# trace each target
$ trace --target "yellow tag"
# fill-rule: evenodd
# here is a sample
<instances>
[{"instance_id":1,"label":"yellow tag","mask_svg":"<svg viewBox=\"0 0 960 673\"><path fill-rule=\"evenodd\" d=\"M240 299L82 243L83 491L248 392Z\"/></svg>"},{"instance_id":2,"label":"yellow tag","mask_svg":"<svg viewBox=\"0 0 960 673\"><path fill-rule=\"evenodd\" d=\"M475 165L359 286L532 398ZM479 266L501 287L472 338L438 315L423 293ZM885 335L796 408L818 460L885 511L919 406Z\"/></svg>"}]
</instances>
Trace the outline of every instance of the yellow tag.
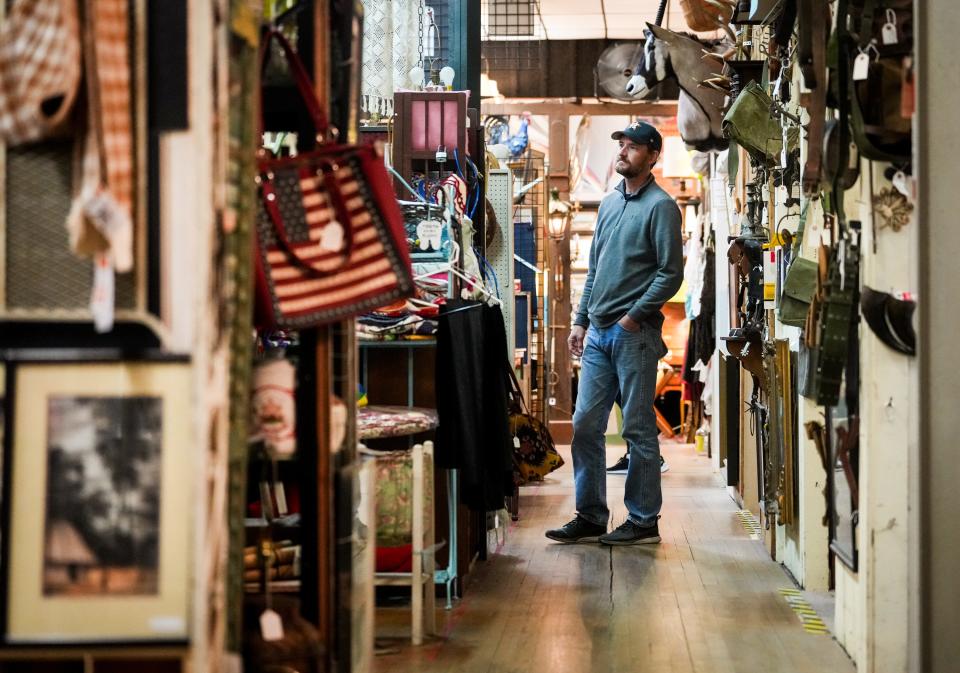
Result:
<instances>
[{"instance_id":1,"label":"yellow tag","mask_svg":"<svg viewBox=\"0 0 960 673\"><path fill-rule=\"evenodd\" d=\"M246 4L242 2L234 2L232 9L233 16L231 23L231 28L234 33L248 42L251 47L257 47L259 40L259 34L258 21L252 9Z\"/></svg>"},{"instance_id":2,"label":"yellow tag","mask_svg":"<svg viewBox=\"0 0 960 673\"><path fill-rule=\"evenodd\" d=\"M769 282L764 284L764 299L767 301L771 301L775 299L775 283Z\"/></svg>"}]
</instances>

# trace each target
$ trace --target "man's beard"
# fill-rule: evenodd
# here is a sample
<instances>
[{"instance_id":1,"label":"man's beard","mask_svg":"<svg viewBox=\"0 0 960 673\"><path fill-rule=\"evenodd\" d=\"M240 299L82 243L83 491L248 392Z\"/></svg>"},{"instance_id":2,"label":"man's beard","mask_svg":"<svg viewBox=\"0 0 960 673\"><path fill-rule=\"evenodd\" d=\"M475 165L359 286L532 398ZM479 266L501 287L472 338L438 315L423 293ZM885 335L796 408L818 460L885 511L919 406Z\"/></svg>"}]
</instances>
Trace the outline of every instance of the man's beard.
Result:
<instances>
[{"instance_id":1,"label":"man's beard","mask_svg":"<svg viewBox=\"0 0 960 673\"><path fill-rule=\"evenodd\" d=\"M633 166L627 162L623 161L618 161L615 165L615 171L625 178L629 179L641 176L642 169Z\"/></svg>"}]
</instances>

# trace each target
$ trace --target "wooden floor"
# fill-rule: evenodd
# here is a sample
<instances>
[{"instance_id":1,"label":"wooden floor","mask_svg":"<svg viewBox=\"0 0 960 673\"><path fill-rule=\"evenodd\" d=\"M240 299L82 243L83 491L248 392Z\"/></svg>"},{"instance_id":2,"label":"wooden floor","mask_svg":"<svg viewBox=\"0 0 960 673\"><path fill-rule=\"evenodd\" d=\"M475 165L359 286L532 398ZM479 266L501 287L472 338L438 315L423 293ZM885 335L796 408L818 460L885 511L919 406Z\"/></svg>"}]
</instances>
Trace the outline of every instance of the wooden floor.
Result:
<instances>
[{"instance_id":1,"label":"wooden floor","mask_svg":"<svg viewBox=\"0 0 960 673\"><path fill-rule=\"evenodd\" d=\"M672 468L663 478L664 506L659 527L663 541L657 546L609 549L598 545L559 545L544 539L543 530L563 524L573 515L572 471L571 460L546 483L521 490L520 520L509 528L504 546L473 571L464 597L451 612L438 610L439 636L414 649L401 635L409 623L407 610L381 607L377 614L378 645L388 645L394 653L377 656L374 665L377 673L638 673L854 673L854 666L831 636L807 633L777 590L793 586L784 571L768 557L761 543L750 538L735 514L737 508L704 457L697 457L691 446L664 442L663 452ZM608 497L616 526L626 517L622 501L623 476L608 477ZM622 447L608 449L611 463L622 451ZM569 447L559 447L568 459Z\"/></svg>"}]
</instances>

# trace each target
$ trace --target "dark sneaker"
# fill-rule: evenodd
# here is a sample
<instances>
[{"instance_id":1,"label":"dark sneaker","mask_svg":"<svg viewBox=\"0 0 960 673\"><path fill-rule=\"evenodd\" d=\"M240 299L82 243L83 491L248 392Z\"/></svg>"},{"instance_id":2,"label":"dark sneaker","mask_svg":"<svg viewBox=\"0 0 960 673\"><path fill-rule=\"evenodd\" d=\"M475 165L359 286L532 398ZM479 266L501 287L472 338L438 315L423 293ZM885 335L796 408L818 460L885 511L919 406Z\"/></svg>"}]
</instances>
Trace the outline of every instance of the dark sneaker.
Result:
<instances>
[{"instance_id":1,"label":"dark sneaker","mask_svg":"<svg viewBox=\"0 0 960 673\"><path fill-rule=\"evenodd\" d=\"M599 541L600 537L606 533L606 526L592 523L587 521L579 516L577 517L559 529L548 530L545 534L547 538L558 542L567 543L595 543Z\"/></svg>"},{"instance_id":2,"label":"dark sneaker","mask_svg":"<svg viewBox=\"0 0 960 673\"><path fill-rule=\"evenodd\" d=\"M662 473L666 473L670 469L668 464L665 460L661 454L660 459L660 472Z\"/></svg>"},{"instance_id":3,"label":"dark sneaker","mask_svg":"<svg viewBox=\"0 0 960 673\"><path fill-rule=\"evenodd\" d=\"M642 527L628 519L613 531L599 538L600 543L608 545L620 546L644 544L652 544L659 543L661 539L659 535L658 527L656 523L648 527Z\"/></svg>"},{"instance_id":4,"label":"dark sneaker","mask_svg":"<svg viewBox=\"0 0 960 673\"><path fill-rule=\"evenodd\" d=\"M615 464L607 468L606 472L609 474L627 474L629 463L629 454L624 454Z\"/></svg>"}]
</instances>

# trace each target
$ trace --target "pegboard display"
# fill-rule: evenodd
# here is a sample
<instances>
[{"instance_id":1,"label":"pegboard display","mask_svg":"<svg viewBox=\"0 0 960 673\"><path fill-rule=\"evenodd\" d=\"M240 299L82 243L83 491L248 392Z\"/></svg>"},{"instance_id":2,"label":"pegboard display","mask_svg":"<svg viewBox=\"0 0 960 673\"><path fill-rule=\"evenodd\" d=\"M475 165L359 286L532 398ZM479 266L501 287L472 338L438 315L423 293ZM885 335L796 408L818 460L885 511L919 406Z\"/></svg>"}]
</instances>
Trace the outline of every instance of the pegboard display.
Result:
<instances>
[{"instance_id":1,"label":"pegboard display","mask_svg":"<svg viewBox=\"0 0 960 673\"><path fill-rule=\"evenodd\" d=\"M524 261L514 260L514 276L520 280L522 290L531 293L530 311L533 323L529 346L531 379L530 384L530 412L543 422L547 423L547 365L546 310L548 298L546 294L546 245L545 234L546 228L547 202L545 186L545 158L542 152L530 150L525 156L507 163L513 174L513 199L514 253Z\"/></svg>"},{"instance_id":2,"label":"pegboard display","mask_svg":"<svg viewBox=\"0 0 960 673\"><path fill-rule=\"evenodd\" d=\"M488 218L485 225L496 230L488 236L489 244L486 249L486 257L494 271L503 311L508 342L508 353L512 355L515 349L514 302L513 303L514 255L512 204L513 178L510 171L506 169L489 169L487 175L486 196L492 206L495 222Z\"/></svg>"},{"instance_id":3,"label":"pegboard display","mask_svg":"<svg viewBox=\"0 0 960 673\"><path fill-rule=\"evenodd\" d=\"M93 263L71 253L65 224L71 201L73 150L72 143L58 140L5 149L5 214L1 240L6 240L0 255L3 280L0 284L0 312L7 316L42 318L88 317L93 275ZM136 273L116 275L116 308L120 310L136 308Z\"/></svg>"}]
</instances>

